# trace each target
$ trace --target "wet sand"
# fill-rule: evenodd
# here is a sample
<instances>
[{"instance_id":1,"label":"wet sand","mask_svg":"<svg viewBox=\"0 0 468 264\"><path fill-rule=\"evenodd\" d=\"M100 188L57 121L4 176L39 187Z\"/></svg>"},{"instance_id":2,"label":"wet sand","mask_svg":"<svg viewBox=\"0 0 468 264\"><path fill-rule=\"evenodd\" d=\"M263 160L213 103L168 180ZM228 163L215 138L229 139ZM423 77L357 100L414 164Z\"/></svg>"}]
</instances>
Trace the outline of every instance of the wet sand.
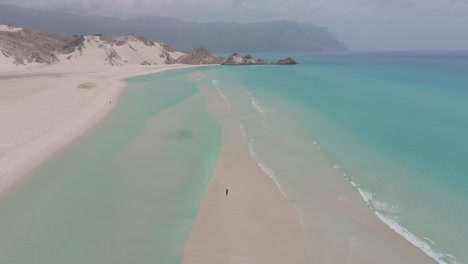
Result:
<instances>
[{"instance_id":1,"label":"wet sand","mask_svg":"<svg viewBox=\"0 0 468 264\"><path fill-rule=\"evenodd\" d=\"M239 129L240 120L234 117L229 117L228 106L214 90L201 89L202 93L210 98L212 112L220 118L222 130L222 143L214 173L208 187L193 229L184 249L184 263L311 263L305 244L298 214L287 199L280 192L272 179L262 171L254 159L250 156L248 142ZM228 195L225 194L225 188L229 189Z\"/></svg>"},{"instance_id":2,"label":"wet sand","mask_svg":"<svg viewBox=\"0 0 468 264\"><path fill-rule=\"evenodd\" d=\"M203 200L193 229L184 249L184 263L370 263L434 263L433 259L399 235L377 217L364 202L357 191L321 152L313 142L303 141L301 136L294 137L295 124L286 123L279 125L284 128L282 142L286 147L310 150L295 159L295 166L288 165L279 169L282 174L290 175L289 184L283 186L290 192L286 198L273 179L265 173L251 154L249 148L249 138L243 135L240 126L244 121L245 116L234 111L245 108L242 103L225 101L213 88L201 88L201 92L210 98L212 112L218 119L222 128L222 144L215 169ZM283 161L279 158L274 164L281 165ZM229 188L229 195L225 194L225 188Z\"/></svg>"}]
</instances>

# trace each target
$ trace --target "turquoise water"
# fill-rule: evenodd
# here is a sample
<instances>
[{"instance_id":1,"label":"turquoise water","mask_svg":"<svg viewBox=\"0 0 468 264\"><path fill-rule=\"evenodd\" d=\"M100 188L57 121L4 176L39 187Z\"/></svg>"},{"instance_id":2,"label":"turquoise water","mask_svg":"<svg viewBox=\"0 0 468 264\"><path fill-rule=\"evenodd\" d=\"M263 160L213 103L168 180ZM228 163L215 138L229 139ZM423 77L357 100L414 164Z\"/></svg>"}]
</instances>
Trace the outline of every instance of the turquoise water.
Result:
<instances>
[{"instance_id":1,"label":"turquoise water","mask_svg":"<svg viewBox=\"0 0 468 264\"><path fill-rule=\"evenodd\" d=\"M354 248L356 256L369 256L366 263L412 263L410 257L387 241L380 241L380 234L356 224L351 215L332 207L340 201L352 201L354 196L371 212L439 263L467 263L468 227L468 80L468 53L426 53L325 54L293 54L299 65L283 66L211 67L173 71L131 79L115 111L99 125L75 143L66 148L0 199L0 263L181 263L183 245L188 236L212 170L221 141L219 125L209 112L207 99L198 92L199 86L215 88L231 108L232 113L243 117L239 129L250 139L249 148L263 170L273 178L282 192L297 208L300 215L309 252L323 263L338 263L334 257L340 248ZM259 54L265 59L276 60L285 54ZM361 249L372 250L374 254L361 253Z\"/></svg>"},{"instance_id":2,"label":"turquoise water","mask_svg":"<svg viewBox=\"0 0 468 264\"><path fill-rule=\"evenodd\" d=\"M188 76L192 70L176 70L153 75L131 79L115 111L100 124L82 138L56 155L43 166L0 198L0 263L30 264L82 263L181 263L183 246L189 234L214 165L220 143L220 129L208 110L208 100L200 95L197 88Z\"/></svg>"},{"instance_id":3,"label":"turquoise water","mask_svg":"<svg viewBox=\"0 0 468 264\"><path fill-rule=\"evenodd\" d=\"M255 141L257 154L265 166L275 174L286 195L293 197L295 192L300 192L299 186L308 184L307 175L297 180L297 175L314 166L311 162L307 167L307 157L314 145L349 182L381 219L439 263L467 263L468 229L466 225L468 216L468 53L428 53L337 54L294 54L300 65L287 67L275 66L260 66L220 68L206 72L207 78L217 80L213 83L228 101L239 102L244 97L243 109L247 109L247 102L252 105L250 110L244 110L244 129ZM305 211L308 205L314 203L305 196L297 200ZM283 56L279 54L259 54L270 60ZM298 138L307 143L294 145ZM291 166L298 166L295 172L289 171Z\"/></svg>"}]
</instances>

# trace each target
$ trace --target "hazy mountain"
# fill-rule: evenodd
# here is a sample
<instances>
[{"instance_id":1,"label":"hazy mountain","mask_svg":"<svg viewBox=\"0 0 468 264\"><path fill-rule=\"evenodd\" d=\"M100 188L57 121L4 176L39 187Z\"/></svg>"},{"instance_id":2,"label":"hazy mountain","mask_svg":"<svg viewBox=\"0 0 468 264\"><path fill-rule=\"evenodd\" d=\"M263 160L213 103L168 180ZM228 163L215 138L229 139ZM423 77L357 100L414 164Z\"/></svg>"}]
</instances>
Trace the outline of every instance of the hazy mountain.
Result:
<instances>
[{"instance_id":1,"label":"hazy mountain","mask_svg":"<svg viewBox=\"0 0 468 264\"><path fill-rule=\"evenodd\" d=\"M324 28L312 25L287 21L276 21L244 24L219 22L203 23L187 22L173 18L161 17L144 17L128 20L97 16L81 16L62 12L42 11L8 5L0 4L0 23L12 24L16 26L41 30L59 34L71 35L75 34L86 35L99 33L115 35L128 34L140 35L149 39L164 42L179 50L188 52L198 47L202 46L213 52L223 52L244 51L249 52L262 51L269 52L316 51L339 51L346 50L346 47Z\"/></svg>"}]
</instances>

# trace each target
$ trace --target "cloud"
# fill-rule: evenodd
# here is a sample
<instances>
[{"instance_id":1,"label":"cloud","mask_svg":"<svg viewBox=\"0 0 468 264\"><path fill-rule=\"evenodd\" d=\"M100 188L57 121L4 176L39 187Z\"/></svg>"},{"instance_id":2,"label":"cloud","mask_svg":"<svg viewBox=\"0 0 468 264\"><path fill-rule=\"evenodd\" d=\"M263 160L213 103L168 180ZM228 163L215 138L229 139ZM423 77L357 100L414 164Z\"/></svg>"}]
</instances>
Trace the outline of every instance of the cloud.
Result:
<instances>
[{"instance_id":1,"label":"cloud","mask_svg":"<svg viewBox=\"0 0 468 264\"><path fill-rule=\"evenodd\" d=\"M1 2L48 10L56 10L88 15L93 14L125 18L153 15L158 16L172 16L191 21L207 22L209 21L248 22L285 19L311 23L321 26L325 26L353 49L415 49L419 48L430 49L459 48L468 48L468 38L465 27L468 22L468 0L290 0L286 1L282 0L0 0Z\"/></svg>"}]
</instances>

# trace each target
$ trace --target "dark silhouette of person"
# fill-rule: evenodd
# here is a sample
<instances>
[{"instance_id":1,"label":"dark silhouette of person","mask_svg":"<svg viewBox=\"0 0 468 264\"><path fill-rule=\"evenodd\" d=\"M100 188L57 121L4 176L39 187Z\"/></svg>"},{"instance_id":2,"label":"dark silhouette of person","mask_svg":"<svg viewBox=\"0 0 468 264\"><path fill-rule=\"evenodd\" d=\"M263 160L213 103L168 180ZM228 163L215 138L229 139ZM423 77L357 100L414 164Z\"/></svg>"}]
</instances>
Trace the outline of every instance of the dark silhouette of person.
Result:
<instances>
[{"instance_id":1,"label":"dark silhouette of person","mask_svg":"<svg viewBox=\"0 0 468 264\"><path fill-rule=\"evenodd\" d=\"M225 191L225 195L228 196L228 193L229 191L226 187Z\"/></svg>"}]
</instances>

